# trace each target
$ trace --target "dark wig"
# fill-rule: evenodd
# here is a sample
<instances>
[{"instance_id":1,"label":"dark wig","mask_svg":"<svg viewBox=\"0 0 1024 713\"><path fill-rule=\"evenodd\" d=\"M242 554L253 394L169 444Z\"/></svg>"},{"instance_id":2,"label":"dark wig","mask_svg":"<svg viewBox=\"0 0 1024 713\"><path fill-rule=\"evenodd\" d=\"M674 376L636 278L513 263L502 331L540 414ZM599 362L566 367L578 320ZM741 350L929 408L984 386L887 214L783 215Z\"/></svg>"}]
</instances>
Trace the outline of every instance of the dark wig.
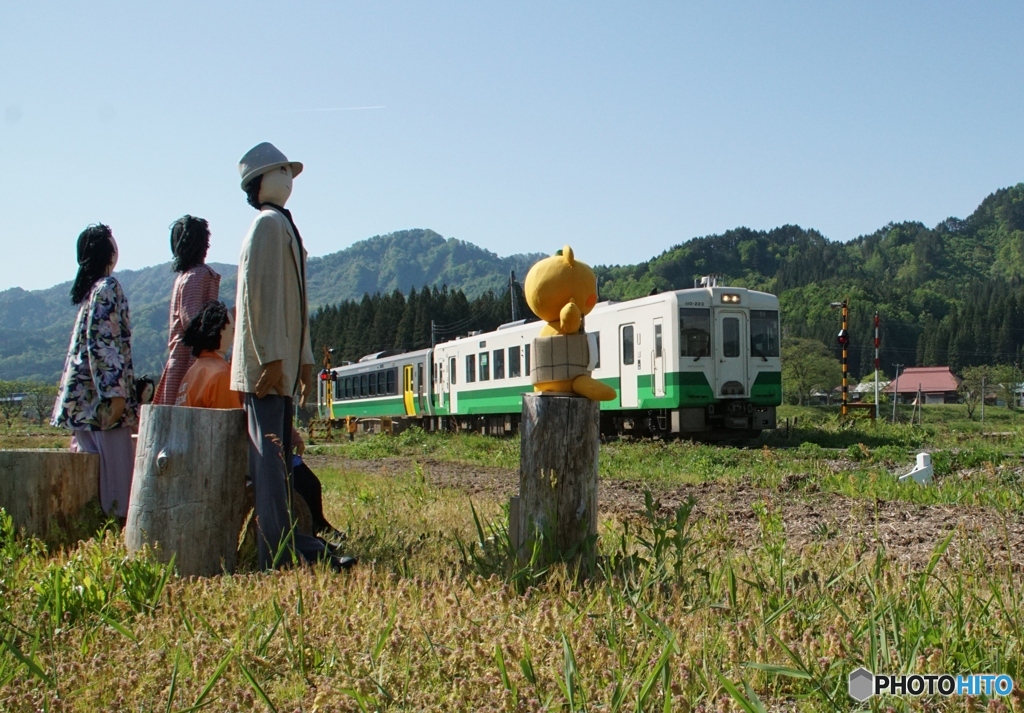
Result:
<instances>
[{"instance_id":1,"label":"dark wig","mask_svg":"<svg viewBox=\"0 0 1024 713\"><path fill-rule=\"evenodd\" d=\"M172 224L170 240L171 248L174 258L172 266L174 271L181 273L204 263L209 248L210 236L209 226L206 220L186 214Z\"/></svg>"},{"instance_id":2,"label":"dark wig","mask_svg":"<svg viewBox=\"0 0 1024 713\"><path fill-rule=\"evenodd\" d=\"M78 271L70 292L72 304L77 305L81 304L97 281L105 275L115 251L111 229L103 224L95 224L87 227L79 236L77 242L77 253Z\"/></svg>"},{"instance_id":3,"label":"dark wig","mask_svg":"<svg viewBox=\"0 0 1024 713\"><path fill-rule=\"evenodd\" d=\"M183 341L185 345L191 347L192 355L197 357L205 350L215 351L220 348L221 334L228 321L228 312L225 304L220 301L210 301L205 304L200 311L189 323L183 335Z\"/></svg>"},{"instance_id":4,"label":"dark wig","mask_svg":"<svg viewBox=\"0 0 1024 713\"><path fill-rule=\"evenodd\" d=\"M245 185L244 190L246 194L248 204L259 211L261 207L259 199L259 195L262 183L262 179L264 174L260 174L252 179Z\"/></svg>"}]
</instances>

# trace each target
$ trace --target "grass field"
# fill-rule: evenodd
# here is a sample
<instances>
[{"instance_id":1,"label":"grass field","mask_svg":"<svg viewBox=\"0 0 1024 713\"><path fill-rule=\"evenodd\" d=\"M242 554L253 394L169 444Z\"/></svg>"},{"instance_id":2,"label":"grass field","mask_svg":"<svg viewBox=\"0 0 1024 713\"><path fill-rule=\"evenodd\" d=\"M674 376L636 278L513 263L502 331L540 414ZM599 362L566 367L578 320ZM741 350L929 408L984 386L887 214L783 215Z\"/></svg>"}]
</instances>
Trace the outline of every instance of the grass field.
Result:
<instances>
[{"instance_id":1,"label":"grass field","mask_svg":"<svg viewBox=\"0 0 1024 713\"><path fill-rule=\"evenodd\" d=\"M94 536L62 549L23 539L0 517L0 710L21 711L298 711L457 710L491 711L1024 710L1021 689L1004 698L883 697L861 707L846 694L847 675L860 665L877 672L1005 673L1021 681L1024 632L1024 417L1004 409L987 408L984 426L955 406L927 406L921 427L856 420L840 426L832 410L787 408L780 415L784 427L755 443L734 446L620 441L602 445L598 566L592 577L580 582L563 564L543 569L519 566L508 556L505 502L517 486L519 440L407 433L310 446L308 459L324 483L326 512L362 563L344 575L304 566L271 574L247 572L207 579L181 579L148 557L128 558L116 527L106 524ZM63 447L61 433L15 428L0 437L3 448ZM895 482L922 449L932 453L937 479L929 487Z\"/></svg>"}]
</instances>

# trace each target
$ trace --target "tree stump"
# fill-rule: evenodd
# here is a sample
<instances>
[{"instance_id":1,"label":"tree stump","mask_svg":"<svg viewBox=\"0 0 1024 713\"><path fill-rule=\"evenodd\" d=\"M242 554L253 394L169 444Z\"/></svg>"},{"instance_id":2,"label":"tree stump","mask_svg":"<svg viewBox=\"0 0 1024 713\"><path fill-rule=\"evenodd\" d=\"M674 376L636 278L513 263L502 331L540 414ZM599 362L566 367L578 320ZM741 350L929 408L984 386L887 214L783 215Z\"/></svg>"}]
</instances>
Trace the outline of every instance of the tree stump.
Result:
<instances>
[{"instance_id":1,"label":"tree stump","mask_svg":"<svg viewBox=\"0 0 1024 713\"><path fill-rule=\"evenodd\" d=\"M528 393L523 396L521 428L521 458L519 495L510 506L510 533L521 559L528 561L533 554L537 541L544 543L539 550L540 565L559 559L582 557L584 564L590 568L596 550L599 436L599 402L576 396Z\"/></svg>"},{"instance_id":2,"label":"tree stump","mask_svg":"<svg viewBox=\"0 0 1024 713\"><path fill-rule=\"evenodd\" d=\"M239 534L244 513L245 485L248 469L248 437L246 416L242 409L209 409L145 404L142 409L131 496L125 535L128 551L135 552L145 544L157 548L157 557L166 563L175 553L177 570L181 576L209 576L232 571L236 565Z\"/></svg>"},{"instance_id":3,"label":"tree stump","mask_svg":"<svg viewBox=\"0 0 1024 713\"><path fill-rule=\"evenodd\" d=\"M93 454L36 450L0 451L0 505L11 517L16 528L24 528L27 534L49 542L61 532L67 530L69 522L91 501L99 499L99 455Z\"/></svg>"}]
</instances>

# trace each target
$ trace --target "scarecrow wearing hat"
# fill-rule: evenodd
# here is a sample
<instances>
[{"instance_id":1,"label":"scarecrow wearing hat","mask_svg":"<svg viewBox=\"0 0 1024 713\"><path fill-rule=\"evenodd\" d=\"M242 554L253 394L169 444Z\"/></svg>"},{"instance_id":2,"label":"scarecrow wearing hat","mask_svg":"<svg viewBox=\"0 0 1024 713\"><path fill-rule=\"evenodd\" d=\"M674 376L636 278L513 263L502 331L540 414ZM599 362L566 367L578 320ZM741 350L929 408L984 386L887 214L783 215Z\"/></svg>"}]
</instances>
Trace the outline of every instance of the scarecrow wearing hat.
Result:
<instances>
[{"instance_id":1,"label":"scarecrow wearing hat","mask_svg":"<svg viewBox=\"0 0 1024 713\"><path fill-rule=\"evenodd\" d=\"M298 396L303 406L312 390L313 358L310 341L305 273L306 255L301 236L289 211L284 207L292 191L292 179L302 171L302 163L289 161L284 154L270 143L260 143L245 154L240 161L241 186L250 205L259 211L243 242L239 260L236 299L236 329L233 344L231 387L242 394L250 438L249 475L254 488L259 567L268 569L289 563L295 552L308 562L330 560L332 565L346 565L327 551L324 542L312 536L294 532L289 507L292 478L291 467L293 399Z\"/></svg>"}]
</instances>

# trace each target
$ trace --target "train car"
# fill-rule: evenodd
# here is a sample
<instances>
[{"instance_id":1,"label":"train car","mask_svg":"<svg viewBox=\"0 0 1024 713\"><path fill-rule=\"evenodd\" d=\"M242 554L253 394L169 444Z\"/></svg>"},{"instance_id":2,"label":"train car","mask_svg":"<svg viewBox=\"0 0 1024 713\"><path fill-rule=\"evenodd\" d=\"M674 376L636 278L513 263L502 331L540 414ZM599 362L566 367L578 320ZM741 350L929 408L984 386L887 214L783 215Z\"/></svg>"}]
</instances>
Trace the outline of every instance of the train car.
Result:
<instances>
[{"instance_id":1,"label":"train car","mask_svg":"<svg viewBox=\"0 0 1024 713\"><path fill-rule=\"evenodd\" d=\"M742 288L722 286L707 277L700 287L662 293L628 301L599 303L586 318L585 326L598 353L592 376L615 389L617 398L601 404L601 432L653 436L692 435L705 437L749 435L775 427L775 411L782 399L778 298L773 295ZM358 363L334 369L335 395L332 412L335 419L350 415L413 419L429 430L471 430L495 434L511 433L518 429L522 393L531 390L531 347L541 325L516 321L489 333L473 333L419 352L371 355ZM362 373L397 371L394 392L384 376L385 394L370 394L363 386Z\"/></svg>"}]
</instances>

